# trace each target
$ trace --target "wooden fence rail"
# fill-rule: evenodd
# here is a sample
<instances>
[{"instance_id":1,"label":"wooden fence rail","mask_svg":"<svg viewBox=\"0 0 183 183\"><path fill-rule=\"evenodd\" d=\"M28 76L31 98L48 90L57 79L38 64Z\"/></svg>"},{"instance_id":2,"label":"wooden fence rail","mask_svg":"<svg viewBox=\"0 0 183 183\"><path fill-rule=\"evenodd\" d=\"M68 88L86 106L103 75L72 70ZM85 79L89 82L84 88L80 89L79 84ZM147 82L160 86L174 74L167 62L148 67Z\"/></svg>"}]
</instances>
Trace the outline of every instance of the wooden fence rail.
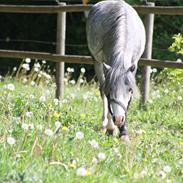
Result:
<instances>
[{"instance_id":1,"label":"wooden fence rail","mask_svg":"<svg viewBox=\"0 0 183 183\"><path fill-rule=\"evenodd\" d=\"M23 51L5 50L1 50L0 48L0 57L9 58L19 58L23 59L28 58L34 59L47 60L55 62L62 62L78 64L93 64L94 61L91 56L87 56L71 55L64 55L48 53L40 52ZM151 59L141 58L139 64L142 66L149 65L153 67L157 67L162 68L166 67L169 68L176 68L183 69L183 62L170 61L166 60Z\"/></svg>"},{"instance_id":2,"label":"wooden fence rail","mask_svg":"<svg viewBox=\"0 0 183 183\"><path fill-rule=\"evenodd\" d=\"M93 5L69 5L62 7L64 6L43 6L17 5L0 5L0 12L5 13L46 13L50 14L62 12L81 12L88 11L91 7ZM148 14L165 15L183 15L183 6L158 6L154 7L142 6L133 6L139 14Z\"/></svg>"}]
</instances>

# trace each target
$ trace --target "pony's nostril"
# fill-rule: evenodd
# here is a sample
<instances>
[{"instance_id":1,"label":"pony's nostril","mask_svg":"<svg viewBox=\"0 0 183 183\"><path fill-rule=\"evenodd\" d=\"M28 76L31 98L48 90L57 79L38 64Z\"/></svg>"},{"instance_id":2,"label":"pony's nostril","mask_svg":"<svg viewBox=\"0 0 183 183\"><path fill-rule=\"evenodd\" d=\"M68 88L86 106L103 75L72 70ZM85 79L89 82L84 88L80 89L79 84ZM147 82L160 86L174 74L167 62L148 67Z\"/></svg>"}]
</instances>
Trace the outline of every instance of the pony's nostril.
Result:
<instances>
[{"instance_id":1,"label":"pony's nostril","mask_svg":"<svg viewBox=\"0 0 183 183\"><path fill-rule=\"evenodd\" d=\"M115 124L118 126L122 126L124 122L124 117L122 116L116 116L115 119Z\"/></svg>"}]
</instances>

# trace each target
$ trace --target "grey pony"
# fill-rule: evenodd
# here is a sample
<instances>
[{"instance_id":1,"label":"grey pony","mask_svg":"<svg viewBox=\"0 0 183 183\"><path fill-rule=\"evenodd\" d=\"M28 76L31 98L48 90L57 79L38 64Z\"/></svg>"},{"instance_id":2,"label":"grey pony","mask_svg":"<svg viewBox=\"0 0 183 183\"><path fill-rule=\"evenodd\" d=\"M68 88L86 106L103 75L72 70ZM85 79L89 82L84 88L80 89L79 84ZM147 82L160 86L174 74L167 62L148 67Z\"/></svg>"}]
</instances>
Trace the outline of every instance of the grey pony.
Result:
<instances>
[{"instance_id":1,"label":"grey pony","mask_svg":"<svg viewBox=\"0 0 183 183\"><path fill-rule=\"evenodd\" d=\"M88 17L86 26L88 46L91 53L95 60L94 64L95 72L100 84L100 90L103 101L103 109L102 126L109 132L114 134L120 131L120 136L128 138L127 123L127 110L132 97L135 86L136 86L135 77L138 62L144 50L145 44L145 30L142 22L135 10L128 4L122 0L105 0L107 1L102 1L94 5L90 10Z\"/></svg>"}]
</instances>

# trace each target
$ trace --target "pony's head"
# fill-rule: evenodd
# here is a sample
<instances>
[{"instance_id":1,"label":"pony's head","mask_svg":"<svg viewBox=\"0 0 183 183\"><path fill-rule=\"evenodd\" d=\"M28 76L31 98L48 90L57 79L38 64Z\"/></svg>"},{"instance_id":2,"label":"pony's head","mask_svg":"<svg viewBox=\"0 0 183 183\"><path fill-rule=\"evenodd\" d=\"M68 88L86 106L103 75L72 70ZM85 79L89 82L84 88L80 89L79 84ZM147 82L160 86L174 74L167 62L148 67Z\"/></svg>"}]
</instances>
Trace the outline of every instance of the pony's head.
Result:
<instances>
[{"instance_id":1,"label":"pony's head","mask_svg":"<svg viewBox=\"0 0 183 183\"><path fill-rule=\"evenodd\" d=\"M135 70L135 65L133 65L126 70L123 69L125 68L117 68L115 69L110 66L106 64L104 64L104 71L105 79L104 88L104 92L107 97L108 101L108 106L109 112L110 112L114 122L118 127L122 127L125 123L127 116L127 111L131 101L134 89L135 89L136 84L135 79L135 75L134 73L136 69Z\"/></svg>"}]
</instances>

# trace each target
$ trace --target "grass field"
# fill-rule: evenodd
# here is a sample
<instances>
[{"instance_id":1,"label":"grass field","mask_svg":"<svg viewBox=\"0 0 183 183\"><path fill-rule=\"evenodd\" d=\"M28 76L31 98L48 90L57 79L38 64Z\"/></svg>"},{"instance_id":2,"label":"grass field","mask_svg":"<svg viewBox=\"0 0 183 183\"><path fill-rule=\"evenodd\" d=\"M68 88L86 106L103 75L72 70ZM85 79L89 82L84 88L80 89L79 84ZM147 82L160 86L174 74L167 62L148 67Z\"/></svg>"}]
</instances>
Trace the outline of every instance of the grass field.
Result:
<instances>
[{"instance_id":1,"label":"grass field","mask_svg":"<svg viewBox=\"0 0 183 183\"><path fill-rule=\"evenodd\" d=\"M183 183L183 85L162 84L158 86L153 86L150 100L144 109L139 109L139 102L137 99L132 102L129 113L129 131L131 142L127 145L122 144L119 139L105 135L101 130L101 117L102 109L100 96L96 85L86 85L81 87L77 85L68 85L66 88L65 99L61 102L54 99L54 94L55 88L53 84L48 86L36 86L26 85L14 80L6 79L0 83L0 182L25 182L48 183L52 182L65 183L100 183L140 182L138 183L148 182Z\"/></svg>"}]
</instances>

